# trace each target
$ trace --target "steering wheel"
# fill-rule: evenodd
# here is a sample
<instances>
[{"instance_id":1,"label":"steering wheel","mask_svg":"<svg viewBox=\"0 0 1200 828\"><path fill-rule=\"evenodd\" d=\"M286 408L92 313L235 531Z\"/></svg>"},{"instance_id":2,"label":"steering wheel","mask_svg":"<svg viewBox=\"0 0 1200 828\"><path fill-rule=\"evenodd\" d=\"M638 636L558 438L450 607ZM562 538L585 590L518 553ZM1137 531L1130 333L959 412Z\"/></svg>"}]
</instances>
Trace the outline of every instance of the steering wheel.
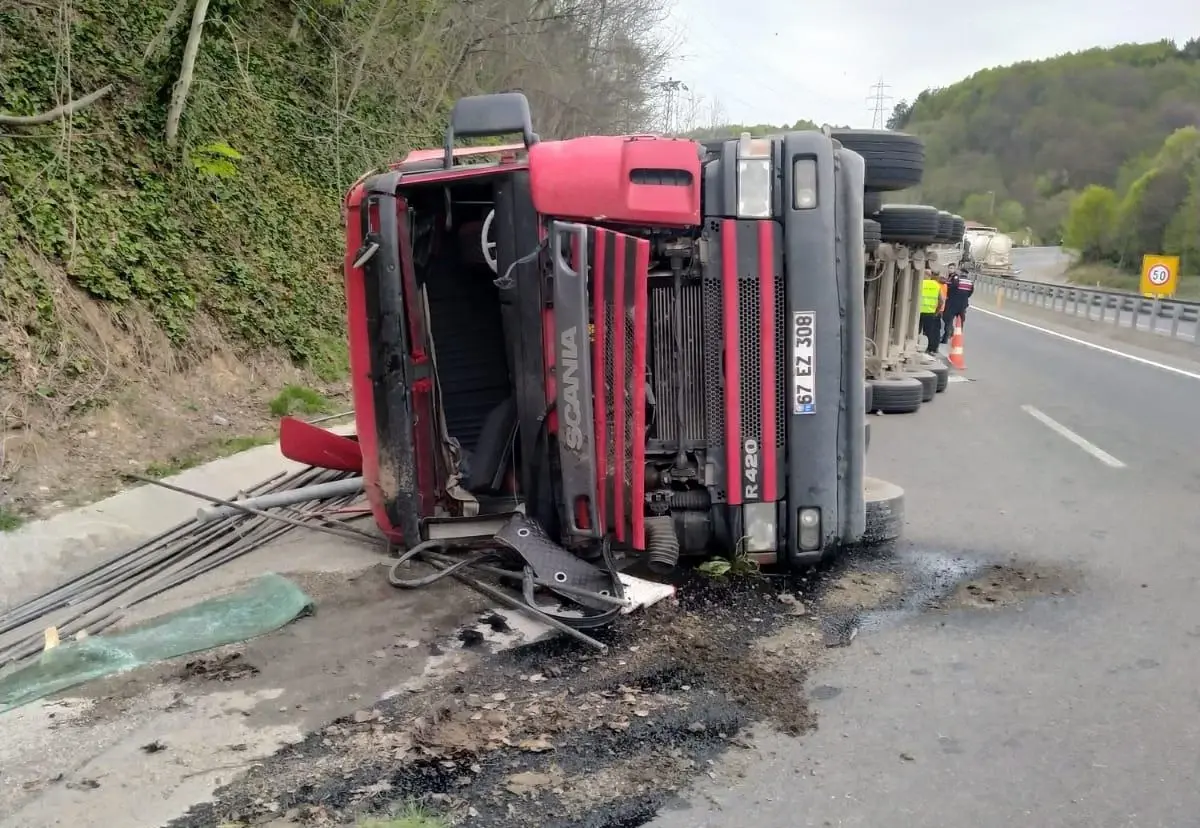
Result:
<instances>
[{"instance_id":1,"label":"steering wheel","mask_svg":"<svg viewBox=\"0 0 1200 828\"><path fill-rule=\"evenodd\" d=\"M487 215L482 225L480 237L481 249L485 261L494 274L498 274L498 262L496 254L497 242L493 239L489 242L489 237L495 215L495 210L491 209Z\"/></svg>"}]
</instances>

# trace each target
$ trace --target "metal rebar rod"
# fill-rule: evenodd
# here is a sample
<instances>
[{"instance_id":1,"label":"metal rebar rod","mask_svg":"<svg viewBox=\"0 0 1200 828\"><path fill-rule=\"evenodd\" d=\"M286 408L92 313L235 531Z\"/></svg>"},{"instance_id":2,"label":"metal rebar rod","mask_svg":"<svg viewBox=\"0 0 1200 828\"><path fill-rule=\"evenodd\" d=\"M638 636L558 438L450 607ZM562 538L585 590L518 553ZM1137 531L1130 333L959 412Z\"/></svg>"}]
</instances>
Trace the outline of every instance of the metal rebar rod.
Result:
<instances>
[{"instance_id":1,"label":"metal rebar rod","mask_svg":"<svg viewBox=\"0 0 1200 828\"><path fill-rule=\"evenodd\" d=\"M6 629L3 625L15 615L43 603L52 602L64 592L71 592L81 585L105 576L104 570L126 566L141 553L152 553L151 549L169 541L178 540L180 535L195 528L195 520L188 520L172 527L150 538L140 542L135 546L107 559L88 570L40 594L9 608L0 617L0 633ZM286 475L281 472L249 488L247 491L257 493L261 490L272 491L271 485ZM304 471L291 475L295 477L302 475ZM277 485L285 485L288 481L284 480Z\"/></svg>"},{"instance_id":2,"label":"metal rebar rod","mask_svg":"<svg viewBox=\"0 0 1200 828\"><path fill-rule=\"evenodd\" d=\"M125 474L131 479L165 488L219 505L230 506L244 512L264 517L301 528L325 533L340 537L369 542L378 545L384 540L378 536L346 526L342 527L331 527L306 523L286 516L248 507L241 506L235 502L222 499L162 481L136 474Z\"/></svg>"},{"instance_id":3,"label":"metal rebar rod","mask_svg":"<svg viewBox=\"0 0 1200 828\"><path fill-rule=\"evenodd\" d=\"M266 509L354 494L362 493L364 484L362 477L356 477L310 485L300 488L242 499L236 502L241 509L248 507L259 509ZM239 508L224 506L202 507L197 511L197 521L202 524L239 514Z\"/></svg>"}]
</instances>

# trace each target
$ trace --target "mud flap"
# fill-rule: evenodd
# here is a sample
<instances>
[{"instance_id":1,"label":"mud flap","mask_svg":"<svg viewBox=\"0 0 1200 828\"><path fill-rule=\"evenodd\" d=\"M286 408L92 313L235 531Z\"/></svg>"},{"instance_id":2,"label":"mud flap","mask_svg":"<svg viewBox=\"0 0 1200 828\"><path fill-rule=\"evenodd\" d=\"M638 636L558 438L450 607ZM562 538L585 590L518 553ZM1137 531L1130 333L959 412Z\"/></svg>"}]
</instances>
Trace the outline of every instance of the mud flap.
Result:
<instances>
[{"instance_id":1,"label":"mud flap","mask_svg":"<svg viewBox=\"0 0 1200 828\"><path fill-rule=\"evenodd\" d=\"M560 469L564 527L567 534L582 538L600 538L600 517L597 507L597 479L594 423L589 410L593 396L593 379L590 367L589 305L588 294L589 250L586 225L553 221L550 230L550 247L553 266L554 346L558 449ZM564 255L566 250L574 250L574 268ZM586 525L581 525L581 511L586 517Z\"/></svg>"}]
</instances>

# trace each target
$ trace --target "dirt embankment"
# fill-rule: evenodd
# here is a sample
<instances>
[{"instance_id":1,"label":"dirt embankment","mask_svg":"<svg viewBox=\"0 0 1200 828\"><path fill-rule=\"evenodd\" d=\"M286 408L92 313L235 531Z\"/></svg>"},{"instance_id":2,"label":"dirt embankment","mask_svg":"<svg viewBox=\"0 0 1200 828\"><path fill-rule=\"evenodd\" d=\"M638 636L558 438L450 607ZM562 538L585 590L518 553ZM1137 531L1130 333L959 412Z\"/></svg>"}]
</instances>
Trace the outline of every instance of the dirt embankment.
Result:
<instances>
[{"instance_id":1,"label":"dirt embankment","mask_svg":"<svg viewBox=\"0 0 1200 828\"><path fill-rule=\"evenodd\" d=\"M0 307L0 350L15 354L10 374L0 376L0 532L22 521L93 501L122 488L121 473L136 472L164 475L274 439L278 420L270 405L288 385L309 388L332 405L348 409L346 383L326 383L269 349L250 356L229 346L215 326L200 324L194 329L193 344L186 352L176 349L153 321L131 309L117 312L86 297L57 269L44 263L42 272L50 286L65 340L60 342L59 360L39 352L37 339L21 335ZM77 369L82 363L91 366L85 375Z\"/></svg>"}]
</instances>

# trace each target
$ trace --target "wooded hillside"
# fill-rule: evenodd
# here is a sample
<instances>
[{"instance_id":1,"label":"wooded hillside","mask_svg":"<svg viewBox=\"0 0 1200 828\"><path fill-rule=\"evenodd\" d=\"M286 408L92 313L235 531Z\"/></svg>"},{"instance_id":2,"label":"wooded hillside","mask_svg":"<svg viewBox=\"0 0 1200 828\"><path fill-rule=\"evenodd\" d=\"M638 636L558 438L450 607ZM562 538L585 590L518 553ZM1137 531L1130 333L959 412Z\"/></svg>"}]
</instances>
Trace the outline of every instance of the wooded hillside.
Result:
<instances>
[{"instance_id":1,"label":"wooded hillside","mask_svg":"<svg viewBox=\"0 0 1200 828\"><path fill-rule=\"evenodd\" d=\"M418 145L440 145L447 108L459 94L520 89L531 99L537 128L544 136L645 129L667 48L655 33L666 9L657 0L0 0L0 509L6 486L46 458L72 417L131 396L153 397L166 375L179 375L219 352L235 374L251 356L272 355L330 379L345 370L338 203L346 187L362 173Z\"/></svg>"},{"instance_id":2,"label":"wooded hillside","mask_svg":"<svg viewBox=\"0 0 1200 828\"><path fill-rule=\"evenodd\" d=\"M1179 46L1169 41L1094 50L979 72L949 88L923 91L913 103L899 103L888 126L917 133L926 139L928 166L921 192L905 196L955 210L970 219L997 223L1009 230L1029 226L1041 240L1057 241L1073 200L1091 184L1112 188L1123 196L1148 170L1167 137L1180 128L1200 125L1200 40L1193 39Z\"/></svg>"}]
</instances>

